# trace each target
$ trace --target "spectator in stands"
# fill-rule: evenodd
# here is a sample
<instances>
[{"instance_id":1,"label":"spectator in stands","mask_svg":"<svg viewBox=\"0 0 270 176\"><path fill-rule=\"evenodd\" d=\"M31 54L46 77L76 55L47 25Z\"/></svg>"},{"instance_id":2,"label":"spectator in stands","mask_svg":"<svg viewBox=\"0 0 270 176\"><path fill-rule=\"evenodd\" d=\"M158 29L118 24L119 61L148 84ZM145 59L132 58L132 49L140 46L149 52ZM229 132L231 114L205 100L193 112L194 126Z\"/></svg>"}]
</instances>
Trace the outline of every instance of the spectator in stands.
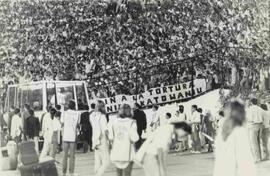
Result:
<instances>
[{"instance_id":1,"label":"spectator in stands","mask_svg":"<svg viewBox=\"0 0 270 176\"><path fill-rule=\"evenodd\" d=\"M136 120L133 120L132 117L131 107L127 104L123 103L120 107L117 118L109 124L109 139L111 140L112 144L111 157L111 161L116 165L117 169L117 175L120 176L131 176L131 174L133 163L133 158L135 154L135 146L134 144L139 140L139 136L137 130L137 125Z\"/></svg>"},{"instance_id":2,"label":"spectator in stands","mask_svg":"<svg viewBox=\"0 0 270 176\"><path fill-rule=\"evenodd\" d=\"M77 132L79 125L80 121L80 117L78 112L74 109L76 109L76 105L74 101L72 100L70 100L68 104L68 110L64 112L64 114L62 116L61 122L63 126L63 140L62 138L63 144L63 150L64 154L63 159L63 166L62 171L64 176L65 176L67 172L68 162L68 156L69 158L69 174L74 174L75 166L75 154L76 146Z\"/></svg>"},{"instance_id":3,"label":"spectator in stands","mask_svg":"<svg viewBox=\"0 0 270 176\"><path fill-rule=\"evenodd\" d=\"M102 100L98 100L95 112L93 112L90 116L90 122L92 126L93 130L92 142L92 146L95 151L95 175L98 176L102 176L109 165L110 161L109 157L108 132L107 120L106 117L105 104Z\"/></svg>"},{"instance_id":4,"label":"spectator in stands","mask_svg":"<svg viewBox=\"0 0 270 176\"><path fill-rule=\"evenodd\" d=\"M34 141L35 145L35 150L36 148L37 153L39 153L38 141L39 139L40 125L39 120L36 116L35 118L34 110L30 109L28 111L30 116L26 119L25 120L25 133L27 141Z\"/></svg>"},{"instance_id":5,"label":"spectator in stands","mask_svg":"<svg viewBox=\"0 0 270 176\"><path fill-rule=\"evenodd\" d=\"M147 122L146 115L142 109L141 111L141 106L137 103L135 103L134 106L133 119L135 119L137 124L137 132L139 136L139 140L135 143L135 149L138 150L142 144L144 140L143 138L142 140L142 134L146 132L147 124Z\"/></svg>"},{"instance_id":6,"label":"spectator in stands","mask_svg":"<svg viewBox=\"0 0 270 176\"><path fill-rule=\"evenodd\" d=\"M17 108L14 110L14 114L12 118L11 125L10 135L13 140L18 144L20 141L21 143L22 137L22 118L20 116L20 110L21 109Z\"/></svg>"}]
</instances>

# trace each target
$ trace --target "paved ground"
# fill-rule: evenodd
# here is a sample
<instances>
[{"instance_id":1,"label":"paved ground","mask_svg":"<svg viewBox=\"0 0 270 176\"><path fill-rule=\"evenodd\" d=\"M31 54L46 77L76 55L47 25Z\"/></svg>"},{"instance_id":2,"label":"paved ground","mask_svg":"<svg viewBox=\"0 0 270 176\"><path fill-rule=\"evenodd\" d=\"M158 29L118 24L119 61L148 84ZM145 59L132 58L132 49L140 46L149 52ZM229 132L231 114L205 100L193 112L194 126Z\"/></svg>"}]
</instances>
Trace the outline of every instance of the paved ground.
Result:
<instances>
[{"instance_id":1,"label":"paved ground","mask_svg":"<svg viewBox=\"0 0 270 176\"><path fill-rule=\"evenodd\" d=\"M214 161L213 154L193 154L181 153L175 154L169 154L167 159L168 167L167 165L168 171L168 176L211 176L213 168ZM81 154L83 153L77 153L76 158L76 172L78 176L91 176L94 174L93 171L94 160L93 153ZM270 176L270 161L265 162L257 163L258 176ZM134 170L133 168L132 176L142 176L144 175L142 171L138 166L134 165ZM107 170L105 176L116 176L115 168L112 164ZM19 172L8 172L0 173L1 176L20 176ZM57 161L61 161L61 154L57 156ZM59 173L61 173L61 164L58 164Z\"/></svg>"},{"instance_id":2,"label":"paved ground","mask_svg":"<svg viewBox=\"0 0 270 176\"><path fill-rule=\"evenodd\" d=\"M214 163L214 159L213 154L199 154L175 153L173 154L169 154L167 160L168 176L182 176L180 175L189 176L211 176L213 168ZM92 153L82 154L78 153L76 159L76 173L78 173L78 176L92 176L93 174L94 158ZM258 176L270 176L270 161L265 162L257 163ZM135 165L134 165L133 169L132 176L144 176L142 169ZM107 169L105 176L116 176L114 164L110 164L112 165ZM61 165L59 165L59 170L61 170Z\"/></svg>"}]
</instances>

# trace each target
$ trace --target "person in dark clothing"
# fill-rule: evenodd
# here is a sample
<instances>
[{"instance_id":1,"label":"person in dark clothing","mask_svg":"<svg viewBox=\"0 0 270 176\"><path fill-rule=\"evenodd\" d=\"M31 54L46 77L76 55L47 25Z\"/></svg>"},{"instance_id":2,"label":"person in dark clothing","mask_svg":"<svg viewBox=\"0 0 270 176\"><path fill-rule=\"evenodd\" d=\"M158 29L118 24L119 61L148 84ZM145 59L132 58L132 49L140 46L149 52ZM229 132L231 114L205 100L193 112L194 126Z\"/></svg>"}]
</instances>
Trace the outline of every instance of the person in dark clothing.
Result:
<instances>
[{"instance_id":1,"label":"person in dark clothing","mask_svg":"<svg viewBox=\"0 0 270 176\"><path fill-rule=\"evenodd\" d=\"M38 118L36 116L35 118L34 111L31 109L29 109L29 114L30 116L26 119L25 120L25 133L27 141L34 141L35 143L35 147L37 152L39 151L38 148L38 141L40 129L40 123Z\"/></svg>"},{"instance_id":2,"label":"person in dark clothing","mask_svg":"<svg viewBox=\"0 0 270 176\"><path fill-rule=\"evenodd\" d=\"M55 118L57 118L60 122L61 120L61 116L62 114L61 109L61 105L56 105L55 107L56 111ZM62 151L62 131L60 131L60 138L57 150L58 150L58 153Z\"/></svg>"},{"instance_id":3,"label":"person in dark clothing","mask_svg":"<svg viewBox=\"0 0 270 176\"><path fill-rule=\"evenodd\" d=\"M139 136L139 140L135 143L135 149L138 151L142 144L143 144L144 140L143 138L142 140L142 134L145 129L146 131L147 125L146 114L141 110L141 106L137 103L135 103L134 106L134 112L133 119L136 120L137 126L137 131Z\"/></svg>"},{"instance_id":4,"label":"person in dark clothing","mask_svg":"<svg viewBox=\"0 0 270 176\"><path fill-rule=\"evenodd\" d=\"M29 104L25 104L24 107L24 111L22 113L23 127L23 131L24 137L23 135L23 140L26 140L27 139L26 134L26 120L29 116L30 118L30 112L29 114L30 109L30 105Z\"/></svg>"},{"instance_id":5,"label":"person in dark clothing","mask_svg":"<svg viewBox=\"0 0 270 176\"><path fill-rule=\"evenodd\" d=\"M81 131L83 143L83 148L85 154L87 152L89 147L90 147L90 151L92 151L92 128L89 118L90 113L89 111L89 107L88 105L84 105L84 110L87 110L81 114L81 119L80 123L81 127Z\"/></svg>"}]
</instances>

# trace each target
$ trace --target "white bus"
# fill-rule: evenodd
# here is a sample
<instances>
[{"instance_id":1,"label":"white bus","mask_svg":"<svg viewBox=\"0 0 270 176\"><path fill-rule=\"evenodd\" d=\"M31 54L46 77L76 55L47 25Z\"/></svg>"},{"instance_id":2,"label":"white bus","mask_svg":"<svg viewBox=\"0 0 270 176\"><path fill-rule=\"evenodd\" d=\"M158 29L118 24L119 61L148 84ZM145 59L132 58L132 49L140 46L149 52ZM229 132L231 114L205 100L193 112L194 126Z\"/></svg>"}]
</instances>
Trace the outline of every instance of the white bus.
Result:
<instances>
[{"instance_id":1,"label":"white bus","mask_svg":"<svg viewBox=\"0 0 270 176\"><path fill-rule=\"evenodd\" d=\"M7 121L7 114L15 108L19 108L22 110L25 104L28 104L35 111L35 115L40 118L43 113L46 112L47 107L51 106L53 107L56 105L61 105L64 110L66 111L69 100L74 100L76 103L76 110L81 110L81 105L88 105L88 94L86 84L84 81L39 81L37 82L33 82L21 84L9 85L8 87L4 104L4 120Z\"/></svg>"}]
</instances>

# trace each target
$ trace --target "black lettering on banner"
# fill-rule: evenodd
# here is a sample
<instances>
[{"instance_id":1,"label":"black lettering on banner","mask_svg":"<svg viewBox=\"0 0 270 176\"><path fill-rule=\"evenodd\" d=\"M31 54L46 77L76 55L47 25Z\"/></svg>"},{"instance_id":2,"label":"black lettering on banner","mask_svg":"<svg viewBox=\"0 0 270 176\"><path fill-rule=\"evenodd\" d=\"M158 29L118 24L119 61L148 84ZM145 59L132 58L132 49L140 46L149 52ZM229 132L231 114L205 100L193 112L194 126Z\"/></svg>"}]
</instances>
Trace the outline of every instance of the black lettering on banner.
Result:
<instances>
[{"instance_id":1,"label":"black lettering on banner","mask_svg":"<svg viewBox=\"0 0 270 176\"><path fill-rule=\"evenodd\" d=\"M122 101L127 101L127 99L125 95L122 96Z\"/></svg>"},{"instance_id":2,"label":"black lettering on banner","mask_svg":"<svg viewBox=\"0 0 270 176\"><path fill-rule=\"evenodd\" d=\"M178 99L180 99L184 98L183 94L180 92L178 94Z\"/></svg>"},{"instance_id":3,"label":"black lettering on banner","mask_svg":"<svg viewBox=\"0 0 270 176\"><path fill-rule=\"evenodd\" d=\"M189 83L189 88L192 88L192 82ZM194 85L195 87L195 84Z\"/></svg>"},{"instance_id":4,"label":"black lettering on banner","mask_svg":"<svg viewBox=\"0 0 270 176\"><path fill-rule=\"evenodd\" d=\"M164 102L166 102L167 98L166 99L166 95L162 95L164 96L161 96L161 100Z\"/></svg>"},{"instance_id":5,"label":"black lettering on banner","mask_svg":"<svg viewBox=\"0 0 270 176\"><path fill-rule=\"evenodd\" d=\"M175 89L176 91L180 91L181 89L181 85L175 85Z\"/></svg>"},{"instance_id":6,"label":"black lettering on banner","mask_svg":"<svg viewBox=\"0 0 270 176\"><path fill-rule=\"evenodd\" d=\"M145 105L144 101L140 101L140 104L143 108Z\"/></svg>"},{"instance_id":7,"label":"black lettering on banner","mask_svg":"<svg viewBox=\"0 0 270 176\"><path fill-rule=\"evenodd\" d=\"M104 99L106 105L107 103L108 105L107 99Z\"/></svg>"},{"instance_id":8,"label":"black lettering on banner","mask_svg":"<svg viewBox=\"0 0 270 176\"><path fill-rule=\"evenodd\" d=\"M116 98L115 97L111 97L110 100L110 104L116 103Z\"/></svg>"},{"instance_id":9,"label":"black lettering on banner","mask_svg":"<svg viewBox=\"0 0 270 176\"><path fill-rule=\"evenodd\" d=\"M170 99L171 100L175 100L176 99L176 95L175 94L171 94L169 95Z\"/></svg>"},{"instance_id":10,"label":"black lettering on banner","mask_svg":"<svg viewBox=\"0 0 270 176\"><path fill-rule=\"evenodd\" d=\"M168 88L170 89L170 92L173 92L173 86L169 86Z\"/></svg>"},{"instance_id":11,"label":"black lettering on banner","mask_svg":"<svg viewBox=\"0 0 270 176\"><path fill-rule=\"evenodd\" d=\"M160 88L156 88L155 91L156 89L156 94L161 94L161 92Z\"/></svg>"},{"instance_id":12,"label":"black lettering on banner","mask_svg":"<svg viewBox=\"0 0 270 176\"><path fill-rule=\"evenodd\" d=\"M139 99L144 99L144 96L141 94L139 94Z\"/></svg>"},{"instance_id":13,"label":"black lettering on banner","mask_svg":"<svg viewBox=\"0 0 270 176\"><path fill-rule=\"evenodd\" d=\"M187 85L185 84L183 84L183 89L187 89Z\"/></svg>"},{"instance_id":14,"label":"black lettering on banner","mask_svg":"<svg viewBox=\"0 0 270 176\"><path fill-rule=\"evenodd\" d=\"M118 107L117 109L118 105L114 105L114 111L117 111L118 109Z\"/></svg>"},{"instance_id":15,"label":"black lettering on banner","mask_svg":"<svg viewBox=\"0 0 270 176\"><path fill-rule=\"evenodd\" d=\"M112 106L107 106L107 112L112 112L113 111Z\"/></svg>"},{"instance_id":16,"label":"black lettering on banner","mask_svg":"<svg viewBox=\"0 0 270 176\"><path fill-rule=\"evenodd\" d=\"M135 102L137 99L137 95L133 95L132 97Z\"/></svg>"},{"instance_id":17,"label":"black lettering on banner","mask_svg":"<svg viewBox=\"0 0 270 176\"><path fill-rule=\"evenodd\" d=\"M197 88L197 92L198 94L202 93L202 88L200 87L201 88Z\"/></svg>"},{"instance_id":18,"label":"black lettering on banner","mask_svg":"<svg viewBox=\"0 0 270 176\"><path fill-rule=\"evenodd\" d=\"M155 103L158 103L158 98L160 97L153 97L155 101Z\"/></svg>"},{"instance_id":19,"label":"black lettering on banner","mask_svg":"<svg viewBox=\"0 0 270 176\"><path fill-rule=\"evenodd\" d=\"M152 99L148 99L147 101L147 105L153 104L151 100Z\"/></svg>"},{"instance_id":20,"label":"black lettering on banner","mask_svg":"<svg viewBox=\"0 0 270 176\"><path fill-rule=\"evenodd\" d=\"M192 95L191 91L189 90L190 91L185 91L185 96L187 97L191 97Z\"/></svg>"},{"instance_id":21,"label":"black lettering on banner","mask_svg":"<svg viewBox=\"0 0 270 176\"><path fill-rule=\"evenodd\" d=\"M147 90L149 91L150 95L152 95L153 90L151 89Z\"/></svg>"},{"instance_id":22,"label":"black lettering on banner","mask_svg":"<svg viewBox=\"0 0 270 176\"><path fill-rule=\"evenodd\" d=\"M167 87L163 87L163 93L167 93Z\"/></svg>"}]
</instances>

